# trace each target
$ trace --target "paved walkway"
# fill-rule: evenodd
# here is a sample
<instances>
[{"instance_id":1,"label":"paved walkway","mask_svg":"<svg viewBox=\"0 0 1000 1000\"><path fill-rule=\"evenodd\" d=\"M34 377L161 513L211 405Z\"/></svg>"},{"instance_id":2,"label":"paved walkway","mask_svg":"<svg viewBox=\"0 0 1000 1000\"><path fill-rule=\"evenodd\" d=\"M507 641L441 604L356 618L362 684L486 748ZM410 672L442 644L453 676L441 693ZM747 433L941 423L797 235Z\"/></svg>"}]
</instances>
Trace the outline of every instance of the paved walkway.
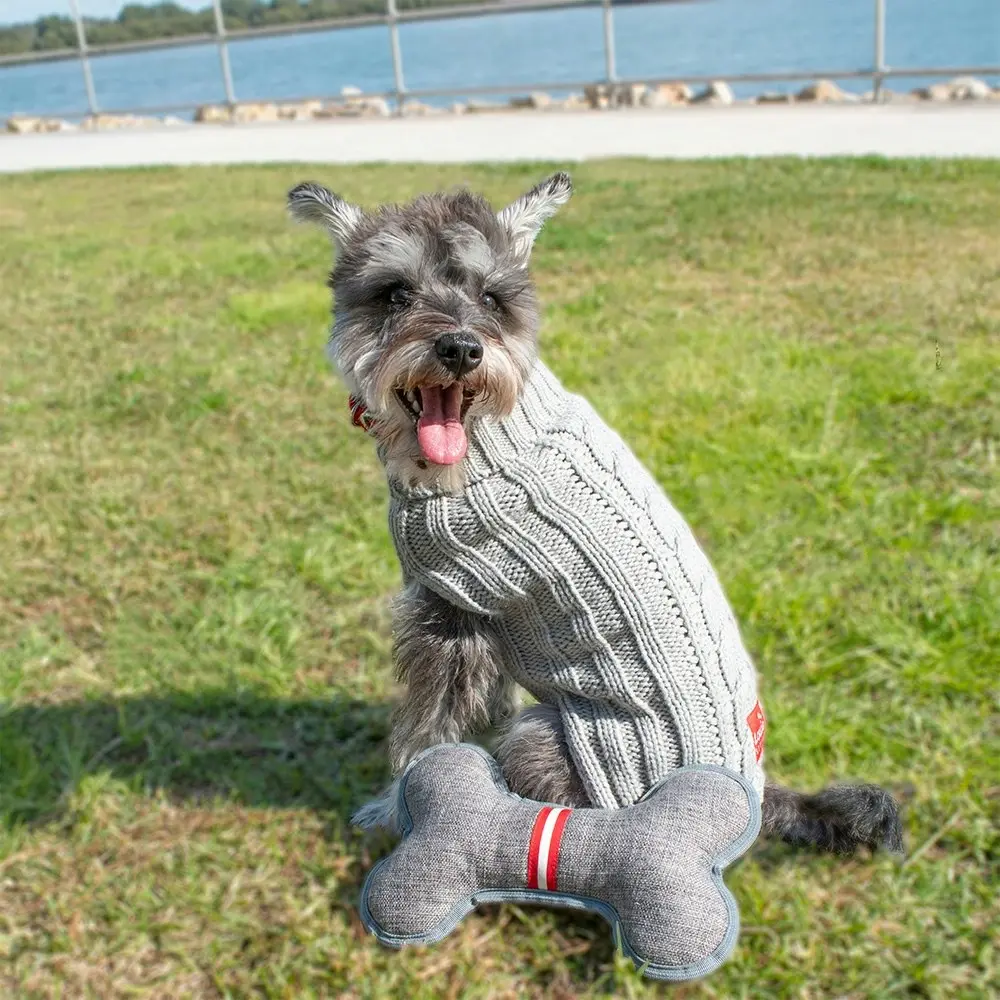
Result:
<instances>
[{"instance_id":1,"label":"paved walkway","mask_svg":"<svg viewBox=\"0 0 1000 1000\"><path fill-rule=\"evenodd\" d=\"M1000 102L969 105L809 106L747 106L594 113L533 113L479 114L418 119L352 120L224 126L190 126L98 133L80 132L0 137L0 172L139 165L274 162L354 163L373 162L568 161L625 156L671 158L734 156L827 156L877 154L890 157L1000 157Z\"/></svg>"}]
</instances>

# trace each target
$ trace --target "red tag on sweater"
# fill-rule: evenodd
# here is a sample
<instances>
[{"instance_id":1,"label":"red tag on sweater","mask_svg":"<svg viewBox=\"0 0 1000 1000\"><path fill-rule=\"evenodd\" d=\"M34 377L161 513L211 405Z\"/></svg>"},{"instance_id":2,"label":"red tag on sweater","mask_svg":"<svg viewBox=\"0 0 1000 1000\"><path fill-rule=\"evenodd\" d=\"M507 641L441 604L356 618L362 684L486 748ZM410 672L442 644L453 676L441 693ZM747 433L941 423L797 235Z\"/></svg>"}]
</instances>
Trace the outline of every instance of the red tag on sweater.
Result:
<instances>
[{"instance_id":1,"label":"red tag on sweater","mask_svg":"<svg viewBox=\"0 0 1000 1000\"><path fill-rule=\"evenodd\" d=\"M756 760L759 762L764 751L766 720L762 709L759 700L758 700L749 714L747 720L753 739Z\"/></svg>"}]
</instances>

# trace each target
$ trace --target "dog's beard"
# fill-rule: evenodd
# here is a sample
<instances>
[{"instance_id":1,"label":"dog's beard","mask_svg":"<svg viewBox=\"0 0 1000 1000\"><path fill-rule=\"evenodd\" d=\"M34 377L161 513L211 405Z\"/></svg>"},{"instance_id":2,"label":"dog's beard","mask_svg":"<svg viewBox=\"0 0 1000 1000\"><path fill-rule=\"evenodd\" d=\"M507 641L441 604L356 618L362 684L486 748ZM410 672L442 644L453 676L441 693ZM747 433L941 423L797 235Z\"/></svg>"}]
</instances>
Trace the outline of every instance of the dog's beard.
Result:
<instances>
[{"instance_id":1,"label":"dog's beard","mask_svg":"<svg viewBox=\"0 0 1000 1000\"><path fill-rule=\"evenodd\" d=\"M502 342L485 338L482 363L457 381L441 365L430 342L419 337L384 350L370 344L359 348L357 337L340 338L335 327L329 351L353 395L364 402L374 422L373 431L382 446L388 474L411 485L422 484L450 492L460 491L465 481L465 456L477 420L505 418L514 410L535 360L534 336L512 337Z\"/></svg>"}]
</instances>

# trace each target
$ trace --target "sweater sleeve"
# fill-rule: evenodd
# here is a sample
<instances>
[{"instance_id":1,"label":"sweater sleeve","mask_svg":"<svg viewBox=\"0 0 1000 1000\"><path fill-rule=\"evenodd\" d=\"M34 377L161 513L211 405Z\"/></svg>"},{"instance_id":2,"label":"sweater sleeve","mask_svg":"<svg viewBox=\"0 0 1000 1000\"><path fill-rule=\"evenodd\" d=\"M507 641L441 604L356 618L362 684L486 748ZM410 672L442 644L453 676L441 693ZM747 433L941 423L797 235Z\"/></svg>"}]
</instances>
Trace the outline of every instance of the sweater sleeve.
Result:
<instances>
[{"instance_id":1,"label":"sweater sleeve","mask_svg":"<svg viewBox=\"0 0 1000 1000\"><path fill-rule=\"evenodd\" d=\"M474 614L489 616L499 615L510 602L525 596L518 584L520 573L484 512L483 505L473 494L459 496L440 496L428 499L410 498L394 504L390 518L390 527L405 579L418 582L453 605Z\"/></svg>"}]
</instances>

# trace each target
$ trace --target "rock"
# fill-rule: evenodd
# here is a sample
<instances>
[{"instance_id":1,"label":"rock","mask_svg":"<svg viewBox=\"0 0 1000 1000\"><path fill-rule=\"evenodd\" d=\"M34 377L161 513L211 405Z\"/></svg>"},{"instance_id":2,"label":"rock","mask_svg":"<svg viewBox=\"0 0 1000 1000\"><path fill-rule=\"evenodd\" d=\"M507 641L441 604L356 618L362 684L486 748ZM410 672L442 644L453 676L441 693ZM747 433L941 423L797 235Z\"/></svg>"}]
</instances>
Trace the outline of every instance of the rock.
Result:
<instances>
[{"instance_id":1,"label":"rock","mask_svg":"<svg viewBox=\"0 0 1000 1000\"><path fill-rule=\"evenodd\" d=\"M588 101L583 94L571 93L564 100L553 103L552 108L565 111L577 111L588 110L590 106Z\"/></svg>"},{"instance_id":2,"label":"rock","mask_svg":"<svg viewBox=\"0 0 1000 1000\"><path fill-rule=\"evenodd\" d=\"M612 84L607 92L610 107L637 107L642 106L648 87L644 84Z\"/></svg>"},{"instance_id":3,"label":"rock","mask_svg":"<svg viewBox=\"0 0 1000 1000\"><path fill-rule=\"evenodd\" d=\"M529 95L514 97L508 102L510 107L516 109L525 109L540 110L549 107L554 103L552 97L546 93L542 92L534 92Z\"/></svg>"},{"instance_id":4,"label":"rock","mask_svg":"<svg viewBox=\"0 0 1000 1000\"><path fill-rule=\"evenodd\" d=\"M648 99L646 96L648 89L645 84L602 84L590 84L584 88L584 98L590 108L595 109L604 109L610 107L637 107L645 104Z\"/></svg>"},{"instance_id":5,"label":"rock","mask_svg":"<svg viewBox=\"0 0 1000 1000\"><path fill-rule=\"evenodd\" d=\"M232 119L231 111L227 105L204 105L197 108L194 115L194 122L199 123L217 124L224 123L229 123Z\"/></svg>"},{"instance_id":6,"label":"rock","mask_svg":"<svg viewBox=\"0 0 1000 1000\"><path fill-rule=\"evenodd\" d=\"M903 94L884 87L880 91L877 102L881 104L911 101L917 99L910 94ZM866 91L860 97L855 99L862 103L875 103L876 99L874 91Z\"/></svg>"},{"instance_id":7,"label":"rock","mask_svg":"<svg viewBox=\"0 0 1000 1000\"><path fill-rule=\"evenodd\" d=\"M277 106L277 115L280 120L308 120L314 117L314 109L309 106L310 101L300 103L282 104ZM315 102L320 109L322 106L320 102Z\"/></svg>"},{"instance_id":8,"label":"rock","mask_svg":"<svg viewBox=\"0 0 1000 1000\"><path fill-rule=\"evenodd\" d=\"M363 107L358 103L350 102L345 104L331 103L325 106L322 117L361 117L363 114Z\"/></svg>"},{"instance_id":9,"label":"rock","mask_svg":"<svg viewBox=\"0 0 1000 1000\"><path fill-rule=\"evenodd\" d=\"M992 96L992 90L986 82L973 77L959 77L947 82L939 82L911 91L912 96L919 99L935 102L942 102L954 100L978 100L987 99Z\"/></svg>"},{"instance_id":10,"label":"rock","mask_svg":"<svg viewBox=\"0 0 1000 1000\"><path fill-rule=\"evenodd\" d=\"M308 120L314 117L320 116L324 106L322 101L314 99L304 101L281 104L277 105L277 117L282 120Z\"/></svg>"},{"instance_id":11,"label":"rock","mask_svg":"<svg viewBox=\"0 0 1000 1000\"><path fill-rule=\"evenodd\" d=\"M391 113L391 109L387 100L381 97L372 97L363 99L360 103L362 108L362 114L371 117L389 117Z\"/></svg>"},{"instance_id":12,"label":"rock","mask_svg":"<svg viewBox=\"0 0 1000 1000\"><path fill-rule=\"evenodd\" d=\"M501 110L502 106L496 103L474 100L470 100L466 106L466 113L483 113L496 112Z\"/></svg>"},{"instance_id":13,"label":"rock","mask_svg":"<svg viewBox=\"0 0 1000 1000\"><path fill-rule=\"evenodd\" d=\"M188 124L185 120L177 116L171 115L166 115L162 120L162 125L169 127L183 126Z\"/></svg>"},{"instance_id":14,"label":"rock","mask_svg":"<svg viewBox=\"0 0 1000 1000\"><path fill-rule=\"evenodd\" d=\"M718 105L723 106L734 104L734 97L732 91L728 84L723 81L712 81L705 89L700 92L692 99L692 103Z\"/></svg>"},{"instance_id":15,"label":"rock","mask_svg":"<svg viewBox=\"0 0 1000 1000\"><path fill-rule=\"evenodd\" d=\"M134 128L159 127L162 123L159 119L145 116L125 115L115 115L100 113L83 119L82 128L88 130L104 131Z\"/></svg>"},{"instance_id":16,"label":"rock","mask_svg":"<svg viewBox=\"0 0 1000 1000\"><path fill-rule=\"evenodd\" d=\"M386 99L377 97L353 98L345 103L328 103L312 116L319 118L346 117L388 117L391 113L389 105ZM417 102L405 102L404 107L404 113L413 113L412 106Z\"/></svg>"},{"instance_id":17,"label":"rock","mask_svg":"<svg viewBox=\"0 0 1000 1000\"><path fill-rule=\"evenodd\" d=\"M590 84L585 87L584 92L584 97L590 108L595 110L607 108L609 104L608 91L607 86L603 84Z\"/></svg>"},{"instance_id":18,"label":"rock","mask_svg":"<svg viewBox=\"0 0 1000 1000\"><path fill-rule=\"evenodd\" d=\"M43 119L36 117L16 116L8 119L6 123L6 128L8 132L16 134L25 134L43 131L42 125Z\"/></svg>"},{"instance_id":19,"label":"rock","mask_svg":"<svg viewBox=\"0 0 1000 1000\"><path fill-rule=\"evenodd\" d=\"M762 104L792 103L793 99L792 95L788 93L783 93L771 91L760 93L755 99L755 103Z\"/></svg>"},{"instance_id":20,"label":"rock","mask_svg":"<svg viewBox=\"0 0 1000 1000\"><path fill-rule=\"evenodd\" d=\"M955 100L982 100L991 96L991 88L986 82L973 77L960 77L952 80L946 85L950 91L950 99Z\"/></svg>"},{"instance_id":21,"label":"rock","mask_svg":"<svg viewBox=\"0 0 1000 1000\"><path fill-rule=\"evenodd\" d=\"M414 100L406 100L403 104L403 115L411 117L420 117L432 115L438 110L430 105Z\"/></svg>"},{"instance_id":22,"label":"rock","mask_svg":"<svg viewBox=\"0 0 1000 1000\"><path fill-rule=\"evenodd\" d=\"M690 103L693 95L691 90L684 82L669 82L647 88L645 93L642 97L642 104L647 107L663 107L683 105Z\"/></svg>"},{"instance_id":23,"label":"rock","mask_svg":"<svg viewBox=\"0 0 1000 1000\"><path fill-rule=\"evenodd\" d=\"M466 105L461 102L454 102L450 108L450 112L455 115L460 115L466 113L467 109Z\"/></svg>"},{"instance_id":24,"label":"rock","mask_svg":"<svg viewBox=\"0 0 1000 1000\"><path fill-rule=\"evenodd\" d=\"M945 83L936 83L929 86L916 89L911 92L914 97L924 100L939 102L947 101L951 99L951 93L949 84Z\"/></svg>"},{"instance_id":25,"label":"rock","mask_svg":"<svg viewBox=\"0 0 1000 1000\"><path fill-rule=\"evenodd\" d=\"M796 94L795 100L802 102L831 103L843 103L849 101L853 95L849 95L833 82L829 80L820 80L805 87Z\"/></svg>"},{"instance_id":26,"label":"rock","mask_svg":"<svg viewBox=\"0 0 1000 1000\"><path fill-rule=\"evenodd\" d=\"M233 109L232 120L238 123L263 122L274 122L280 119L278 106L272 103L264 102L240 104Z\"/></svg>"},{"instance_id":27,"label":"rock","mask_svg":"<svg viewBox=\"0 0 1000 1000\"><path fill-rule=\"evenodd\" d=\"M342 88L341 95L345 100L341 114L371 117L387 117L391 114L388 102L385 98L372 96L368 97L363 96L362 91L356 87L351 86Z\"/></svg>"},{"instance_id":28,"label":"rock","mask_svg":"<svg viewBox=\"0 0 1000 1000\"><path fill-rule=\"evenodd\" d=\"M74 124L60 119L31 116L19 116L10 117L5 124L8 132L16 134L44 133L62 131L71 131L77 128Z\"/></svg>"}]
</instances>

